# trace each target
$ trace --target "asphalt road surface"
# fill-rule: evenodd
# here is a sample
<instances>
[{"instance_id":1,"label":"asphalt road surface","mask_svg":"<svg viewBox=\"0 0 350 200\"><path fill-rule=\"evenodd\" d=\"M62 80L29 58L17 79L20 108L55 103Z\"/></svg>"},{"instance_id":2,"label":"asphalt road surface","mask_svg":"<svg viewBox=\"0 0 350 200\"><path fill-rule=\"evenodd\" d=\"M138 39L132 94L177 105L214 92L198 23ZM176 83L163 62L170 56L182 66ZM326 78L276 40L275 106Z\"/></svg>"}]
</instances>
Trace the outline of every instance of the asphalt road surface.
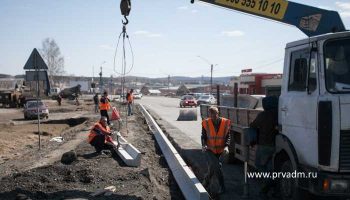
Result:
<instances>
[{"instance_id":1,"label":"asphalt road surface","mask_svg":"<svg viewBox=\"0 0 350 200\"><path fill-rule=\"evenodd\" d=\"M180 108L179 105L180 99L176 98L164 97L159 97L145 96L140 100L135 100L138 102L157 113L161 118L180 130L187 135L194 141L200 145L201 129L201 119L200 114L199 107L195 108ZM197 109L197 121L176 121L179 115L180 109Z\"/></svg>"}]
</instances>

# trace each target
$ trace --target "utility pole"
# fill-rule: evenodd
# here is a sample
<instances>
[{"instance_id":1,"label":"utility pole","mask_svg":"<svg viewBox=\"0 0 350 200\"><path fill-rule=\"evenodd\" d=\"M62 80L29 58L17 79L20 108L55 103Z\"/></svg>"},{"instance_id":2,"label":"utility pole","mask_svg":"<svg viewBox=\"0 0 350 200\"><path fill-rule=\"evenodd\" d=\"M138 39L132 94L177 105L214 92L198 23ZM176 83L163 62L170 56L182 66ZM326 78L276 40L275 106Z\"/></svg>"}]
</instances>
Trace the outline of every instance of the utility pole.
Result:
<instances>
[{"instance_id":1,"label":"utility pole","mask_svg":"<svg viewBox=\"0 0 350 200\"><path fill-rule=\"evenodd\" d=\"M213 64L208 60L200 56L196 56L198 57L210 65L211 69L210 71L211 71L210 86L210 93L212 93L212 89L213 79L212 81L213 77L213 67L219 65L217 64L213 65L215 64Z\"/></svg>"},{"instance_id":2,"label":"utility pole","mask_svg":"<svg viewBox=\"0 0 350 200\"><path fill-rule=\"evenodd\" d=\"M39 76L39 67L37 61L37 57L35 53L34 56L34 65L36 72L36 78L37 94L36 100L37 106L37 111L36 109L38 121L37 123L38 131L38 139L39 151L41 148L41 140L40 123L40 119L39 106L40 108L39 103L40 93Z\"/></svg>"},{"instance_id":3,"label":"utility pole","mask_svg":"<svg viewBox=\"0 0 350 200\"><path fill-rule=\"evenodd\" d=\"M100 93L103 93L103 87L102 72L102 65L106 63L106 61L104 61L101 63L99 77L100 75L100 84L99 82Z\"/></svg>"},{"instance_id":4,"label":"utility pole","mask_svg":"<svg viewBox=\"0 0 350 200\"><path fill-rule=\"evenodd\" d=\"M170 91L170 75L168 75L168 95Z\"/></svg>"},{"instance_id":5,"label":"utility pole","mask_svg":"<svg viewBox=\"0 0 350 200\"><path fill-rule=\"evenodd\" d=\"M100 74L99 72L100 79L99 83L100 93L104 92L102 91L103 89L102 73L102 65L100 68Z\"/></svg>"},{"instance_id":6,"label":"utility pole","mask_svg":"<svg viewBox=\"0 0 350 200\"><path fill-rule=\"evenodd\" d=\"M210 85L210 92L212 95L212 82L213 84L212 80L213 76L212 78L213 74L213 64L211 64L211 72Z\"/></svg>"},{"instance_id":7,"label":"utility pole","mask_svg":"<svg viewBox=\"0 0 350 200\"><path fill-rule=\"evenodd\" d=\"M203 81L204 79L203 78L203 74L201 77L201 83L202 93L204 93Z\"/></svg>"},{"instance_id":8,"label":"utility pole","mask_svg":"<svg viewBox=\"0 0 350 200\"><path fill-rule=\"evenodd\" d=\"M94 82L94 66L92 66L92 82Z\"/></svg>"}]
</instances>

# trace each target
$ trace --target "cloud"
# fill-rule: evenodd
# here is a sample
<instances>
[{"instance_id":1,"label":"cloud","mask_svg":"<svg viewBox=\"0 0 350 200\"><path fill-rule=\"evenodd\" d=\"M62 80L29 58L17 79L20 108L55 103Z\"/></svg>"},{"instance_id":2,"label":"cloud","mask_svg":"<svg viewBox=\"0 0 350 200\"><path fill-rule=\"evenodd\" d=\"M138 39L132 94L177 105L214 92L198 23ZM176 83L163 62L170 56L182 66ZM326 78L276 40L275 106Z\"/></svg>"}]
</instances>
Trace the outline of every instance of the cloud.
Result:
<instances>
[{"instance_id":1,"label":"cloud","mask_svg":"<svg viewBox=\"0 0 350 200\"><path fill-rule=\"evenodd\" d=\"M200 1L197 1L196 3L201 6L206 7L210 7L213 6L208 3Z\"/></svg>"},{"instance_id":2,"label":"cloud","mask_svg":"<svg viewBox=\"0 0 350 200\"><path fill-rule=\"evenodd\" d=\"M146 35L149 37L162 37L162 34L153 33L151 34Z\"/></svg>"},{"instance_id":3,"label":"cloud","mask_svg":"<svg viewBox=\"0 0 350 200\"><path fill-rule=\"evenodd\" d=\"M245 33L243 31L235 30L233 31L223 31L222 30L221 35L229 37L239 37L244 35Z\"/></svg>"},{"instance_id":4,"label":"cloud","mask_svg":"<svg viewBox=\"0 0 350 200\"><path fill-rule=\"evenodd\" d=\"M100 47L98 48L101 48L105 50L113 50L115 49L111 46L109 45L103 44L98 46Z\"/></svg>"},{"instance_id":5,"label":"cloud","mask_svg":"<svg viewBox=\"0 0 350 200\"><path fill-rule=\"evenodd\" d=\"M176 9L180 10L188 10L188 7L186 6L181 6Z\"/></svg>"},{"instance_id":6,"label":"cloud","mask_svg":"<svg viewBox=\"0 0 350 200\"><path fill-rule=\"evenodd\" d=\"M150 33L147 31L141 30L139 31L135 31L134 34L137 35L146 35Z\"/></svg>"},{"instance_id":7,"label":"cloud","mask_svg":"<svg viewBox=\"0 0 350 200\"><path fill-rule=\"evenodd\" d=\"M346 2L341 2L337 1L336 3L335 1L335 5L340 9L339 13L341 16L341 17L345 18L350 17L350 3Z\"/></svg>"},{"instance_id":8,"label":"cloud","mask_svg":"<svg viewBox=\"0 0 350 200\"><path fill-rule=\"evenodd\" d=\"M336 6L343 10L349 10L350 12L350 3L340 2L335 2Z\"/></svg>"},{"instance_id":9,"label":"cloud","mask_svg":"<svg viewBox=\"0 0 350 200\"><path fill-rule=\"evenodd\" d=\"M350 17L350 11L346 11L348 12L340 12L341 17L345 18Z\"/></svg>"},{"instance_id":10,"label":"cloud","mask_svg":"<svg viewBox=\"0 0 350 200\"><path fill-rule=\"evenodd\" d=\"M318 6L318 8L328 10L332 10L332 8L328 6L325 6L322 5Z\"/></svg>"},{"instance_id":11,"label":"cloud","mask_svg":"<svg viewBox=\"0 0 350 200\"><path fill-rule=\"evenodd\" d=\"M149 31L143 30L139 30L141 31L136 31L135 30L134 35L138 35L146 37L162 37L163 35L159 33L153 33Z\"/></svg>"}]
</instances>

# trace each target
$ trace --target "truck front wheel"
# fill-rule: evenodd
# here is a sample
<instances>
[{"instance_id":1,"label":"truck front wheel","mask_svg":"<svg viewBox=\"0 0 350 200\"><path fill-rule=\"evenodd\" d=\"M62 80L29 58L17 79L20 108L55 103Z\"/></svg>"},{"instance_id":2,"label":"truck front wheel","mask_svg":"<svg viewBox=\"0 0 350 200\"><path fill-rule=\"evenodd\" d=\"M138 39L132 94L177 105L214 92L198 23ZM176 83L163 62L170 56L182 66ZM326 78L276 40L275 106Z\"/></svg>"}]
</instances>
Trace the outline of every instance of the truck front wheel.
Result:
<instances>
[{"instance_id":1,"label":"truck front wheel","mask_svg":"<svg viewBox=\"0 0 350 200\"><path fill-rule=\"evenodd\" d=\"M282 163L280 171L286 175L287 177L283 178L279 177L279 192L280 190L281 199L286 200L308 199L309 196L307 192L299 188L297 183L298 179L290 177L288 178L287 172L288 173L292 173L297 169L294 169L291 160L287 160Z\"/></svg>"},{"instance_id":2,"label":"truck front wheel","mask_svg":"<svg viewBox=\"0 0 350 200\"><path fill-rule=\"evenodd\" d=\"M292 178L280 178L279 182L279 186L280 192L282 199L294 199L293 196L295 192L296 188L296 180ZM290 160L288 160L284 162L281 167L281 172L284 173L292 173L293 169L293 168L292 164Z\"/></svg>"}]
</instances>

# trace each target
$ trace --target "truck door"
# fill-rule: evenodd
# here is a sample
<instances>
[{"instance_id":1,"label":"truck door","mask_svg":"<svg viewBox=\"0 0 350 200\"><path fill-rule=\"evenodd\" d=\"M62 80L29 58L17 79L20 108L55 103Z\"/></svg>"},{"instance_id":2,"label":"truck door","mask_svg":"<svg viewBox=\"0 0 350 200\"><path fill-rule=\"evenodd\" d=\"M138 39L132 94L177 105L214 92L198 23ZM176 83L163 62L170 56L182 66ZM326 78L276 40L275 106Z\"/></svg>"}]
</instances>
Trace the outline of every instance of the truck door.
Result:
<instances>
[{"instance_id":1,"label":"truck door","mask_svg":"<svg viewBox=\"0 0 350 200\"><path fill-rule=\"evenodd\" d=\"M310 56L310 49L309 45L298 46L286 50L286 59L285 61L283 85L279 103L279 122L282 127L282 134L288 137L295 149L300 163L307 164L313 166L317 166L317 157L314 156L317 151L318 146L317 143L317 106L319 94L318 78L317 52L312 52ZM307 85L309 85L309 91L307 91ZM312 65L309 67L309 63ZM309 61L311 57L311 62Z\"/></svg>"}]
</instances>

